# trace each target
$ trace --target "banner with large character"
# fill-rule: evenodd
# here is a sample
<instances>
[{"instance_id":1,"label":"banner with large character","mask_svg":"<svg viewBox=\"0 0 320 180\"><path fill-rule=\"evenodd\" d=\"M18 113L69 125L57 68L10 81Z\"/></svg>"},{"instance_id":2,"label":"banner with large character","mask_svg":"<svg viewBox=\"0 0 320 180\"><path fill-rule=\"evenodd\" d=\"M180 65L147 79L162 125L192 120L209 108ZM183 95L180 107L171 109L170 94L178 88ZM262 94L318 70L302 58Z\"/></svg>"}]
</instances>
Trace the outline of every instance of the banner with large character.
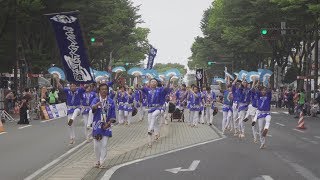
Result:
<instances>
[{"instance_id":1,"label":"banner with large character","mask_svg":"<svg viewBox=\"0 0 320 180\"><path fill-rule=\"evenodd\" d=\"M57 43L60 50L60 55L64 66L64 70L66 75L66 78L69 82L82 83L82 84L95 82L90 72L90 66L83 39L78 16L78 10L73 12L67 12L50 14L46 14L50 21L52 25L55 32Z\"/></svg>"},{"instance_id":2,"label":"banner with large character","mask_svg":"<svg viewBox=\"0 0 320 180\"><path fill-rule=\"evenodd\" d=\"M196 72L197 87L198 87L200 92L201 91L202 91L203 84L204 78L204 70L202 69L197 69Z\"/></svg>"}]
</instances>

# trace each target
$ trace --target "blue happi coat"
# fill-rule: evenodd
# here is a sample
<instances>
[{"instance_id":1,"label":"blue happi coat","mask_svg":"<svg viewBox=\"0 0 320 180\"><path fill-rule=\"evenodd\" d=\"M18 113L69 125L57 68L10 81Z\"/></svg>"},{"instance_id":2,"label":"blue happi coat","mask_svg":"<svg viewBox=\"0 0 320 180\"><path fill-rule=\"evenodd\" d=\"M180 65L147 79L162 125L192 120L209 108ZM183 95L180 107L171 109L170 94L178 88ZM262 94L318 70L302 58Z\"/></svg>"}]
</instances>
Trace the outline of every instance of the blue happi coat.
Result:
<instances>
[{"instance_id":1,"label":"blue happi coat","mask_svg":"<svg viewBox=\"0 0 320 180\"><path fill-rule=\"evenodd\" d=\"M151 113L155 111L156 110L163 110L162 104L164 104L165 100L165 96L170 92L170 88L160 87L158 87L154 89L146 87L144 87L143 89L142 87L142 91L147 97L147 102L149 110L148 112Z\"/></svg>"},{"instance_id":2,"label":"blue happi coat","mask_svg":"<svg viewBox=\"0 0 320 180\"><path fill-rule=\"evenodd\" d=\"M126 110L126 104L128 103L129 97L127 92L124 92L124 94L120 91L118 91L117 96L118 110L124 110L122 111Z\"/></svg>"},{"instance_id":3,"label":"blue happi coat","mask_svg":"<svg viewBox=\"0 0 320 180\"><path fill-rule=\"evenodd\" d=\"M73 113L75 109L80 108L81 102L82 97L84 92L85 92L85 89L83 88L77 88L75 92L73 92L68 88L64 88L63 90L66 94L67 98L67 102L66 102L68 109L68 115Z\"/></svg>"},{"instance_id":4,"label":"blue happi coat","mask_svg":"<svg viewBox=\"0 0 320 180\"><path fill-rule=\"evenodd\" d=\"M225 90L223 94L223 106L222 110L225 112L231 111L232 113L232 107L233 101L230 97L230 96L232 92L230 92L227 90Z\"/></svg>"},{"instance_id":5,"label":"blue happi coat","mask_svg":"<svg viewBox=\"0 0 320 180\"><path fill-rule=\"evenodd\" d=\"M201 94L199 91L198 93L194 94L196 93L190 93L189 99L190 101L190 110L193 111L200 111L202 110L201 103L202 99Z\"/></svg>"},{"instance_id":6,"label":"blue happi coat","mask_svg":"<svg viewBox=\"0 0 320 180\"><path fill-rule=\"evenodd\" d=\"M268 90L265 96L264 95L263 97L261 92L258 92L257 98L258 96L258 109L259 111L257 119L258 117L258 119L263 118L269 115L270 115L270 111L271 103L272 94L270 90Z\"/></svg>"},{"instance_id":7,"label":"blue happi coat","mask_svg":"<svg viewBox=\"0 0 320 180\"><path fill-rule=\"evenodd\" d=\"M93 130L93 136L101 135L103 136L112 137L112 132L111 127L107 129L102 129L103 125L111 120L115 120L116 118L115 108L115 104L113 100L111 98L107 97L108 98L104 101L103 101L100 96L99 98L96 98L92 101L91 106L92 107L99 102L100 102L103 104L100 106L95 110L93 110L93 115L94 113L93 120L93 126L92 124Z\"/></svg>"},{"instance_id":8,"label":"blue happi coat","mask_svg":"<svg viewBox=\"0 0 320 180\"><path fill-rule=\"evenodd\" d=\"M96 98L96 93L92 91L93 92L87 92L83 93L82 98L82 104L83 110L82 114L88 114L91 109L91 107L90 106L94 98Z\"/></svg>"}]
</instances>

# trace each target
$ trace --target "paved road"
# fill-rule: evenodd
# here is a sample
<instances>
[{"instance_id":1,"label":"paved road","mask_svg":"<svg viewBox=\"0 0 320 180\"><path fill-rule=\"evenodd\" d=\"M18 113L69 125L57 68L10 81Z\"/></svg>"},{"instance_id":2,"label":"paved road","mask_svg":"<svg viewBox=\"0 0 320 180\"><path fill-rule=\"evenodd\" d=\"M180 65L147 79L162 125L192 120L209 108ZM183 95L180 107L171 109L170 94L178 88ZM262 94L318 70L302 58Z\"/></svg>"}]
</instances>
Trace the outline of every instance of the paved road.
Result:
<instances>
[{"instance_id":1,"label":"paved road","mask_svg":"<svg viewBox=\"0 0 320 180\"><path fill-rule=\"evenodd\" d=\"M66 119L58 119L47 122L35 121L30 122L31 126L18 125L15 123L6 123L5 127L7 134L0 134L0 180L20 180L28 176L68 151L71 148L84 141L84 136L82 132L82 128L79 123L76 129L76 144L73 146L69 146L68 131L66 124ZM26 128L19 129L19 128L24 127Z\"/></svg>"},{"instance_id":2,"label":"paved road","mask_svg":"<svg viewBox=\"0 0 320 180\"><path fill-rule=\"evenodd\" d=\"M183 180L206 179L227 179L243 180L258 179L283 179L300 180L304 179L317 180L320 176L320 158L319 154L320 144L320 118L305 118L306 124L308 129L304 131L298 131L294 130L297 124L297 120L290 116L281 112L274 112L272 115L272 123L270 132L267 140L267 148L263 150L259 150L259 144L254 144L249 132L250 124L247 122L247 137L243 140L236 139L230 134L226 134L226 138L219 141L165 155L123 167L117 170L112 176L111 180L138 179L153 179L157 180L164 179L179 179ZM175 174L165 171L167 169L180 167L187 169L194 160L200 160L200 164L194 172L179 172ZM219 120L216 125L220 128L221 124Z\"/></svg>"}]
</instances>

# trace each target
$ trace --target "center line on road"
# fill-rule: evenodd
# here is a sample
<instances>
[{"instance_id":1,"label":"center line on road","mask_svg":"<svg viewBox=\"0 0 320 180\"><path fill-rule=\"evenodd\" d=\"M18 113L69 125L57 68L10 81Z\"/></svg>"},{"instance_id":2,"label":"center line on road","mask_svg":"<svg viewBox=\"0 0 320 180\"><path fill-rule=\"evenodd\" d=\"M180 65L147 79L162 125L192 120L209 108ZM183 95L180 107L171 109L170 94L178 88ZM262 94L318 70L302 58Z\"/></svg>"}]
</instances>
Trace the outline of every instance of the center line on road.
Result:
<instances>
[{"instance_id":1,"label":"center line on road","mask_svg":"<svg viewBox=\"0 0 320 180\"><path fill-rule=\"evenodd\" d=\"M53 121L64 117L58 117L60 118L55 118L47 120L43 120L39 122L43 123Z\"/></svg>"},{"instance_id":2,"label":"center line on road","mask_svg":"<svg viewBox=\"0 0 320 180\"><path fill-rule=\"evenodd\" d=\"M280 123L276 123L276 124L281 126L285 126L285 125Z\"/></svg>"},{"instance_id":3,"label":"center line on road","mask_svg":"<svg viewBox=\"0 0 320 180\"><path fill-rule=\"evenodd\" d=\"M27 126L18 127L18 129L24 129L25 128L33 126L31 125L25 125Z\"/></svg>"},{"instance_id":4,"label":"center line on road","mask_svg":"<svg viewBox=\"0 0 320 180\"><path fill-rule=\"evenodd\" d=\"M262 175L262 178L265 180L272 180L274 179L270 176L266 175Z\"/></svg>"},{"instance_id":5,"label":"center line on road","mask_svg":"<svg viewBox=\"0 0 320 180\"><path fill-rule=\"evenodd\" d=\"M301 133L305 133L305 132L297 129L293 129L293 130Z\"/></svg>"},{"instance_id":6,"label":"center line on road","mask_svg":"<svg viewBox=\"0 0 320 180\"><path fill-rule=\"evenodd\" d=\"M6 134L8 132L1 132L0 135L2 134Z\"/></svg>"}]
</instances>

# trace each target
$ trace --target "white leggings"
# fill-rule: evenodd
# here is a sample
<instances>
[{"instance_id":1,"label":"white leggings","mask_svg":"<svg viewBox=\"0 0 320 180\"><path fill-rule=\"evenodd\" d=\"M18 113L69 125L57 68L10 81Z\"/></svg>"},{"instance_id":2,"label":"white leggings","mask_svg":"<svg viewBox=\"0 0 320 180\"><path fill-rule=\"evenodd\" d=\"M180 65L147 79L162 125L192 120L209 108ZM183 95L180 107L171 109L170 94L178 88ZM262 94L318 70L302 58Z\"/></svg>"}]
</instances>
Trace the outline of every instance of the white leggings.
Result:
<instances>
[{"instance_id":1,"label":"white leggings","mask_svg":"<svg viewBox=\"0 0 320 180\"><path fill-rule=\"evenodd\" d=\"M253 105L249 105L249 108L246 114L245 118L251 119L251 122L256 122L258 113L257 114L257 109L253 107L251 106ZM257 139L257 132L258 134L256 126L252 126L252 131L254 139Z\"/></svg>"},{"instance_id":2,"label":"white leggings","mask_svg":"<svg viewBox=\"0 0 320 180\"><path fill-rule=\"evenodd\" d=\"M105 162L107 155L107 146L108 138L107 136L103 136L101 140L99 141L95 139L94 140L94 150L96 158L96 160L100 162L100 164L103 164Z\"/></svg>"},{"instance_id":3,"label":"white leggings","mask_svg":"<svg viewBox=\"0 0 320 180\"><path fill-rule=\"evenodd\" d=\"M153 129L155 132L155 125L156 127L159 119L159 115L160 117L161 111L159 110L155 110L154 112L150 113L148 113L148 132L151 132Z\"/></svg>"},{"instance_id":4,"label":"white leggings","mask_svg":"<svg viewBox=\"0 0 320 180\"><path fill-rule=\"evenodd\" d=\"M269 115L268 115L264 118L262 118L258 119L259 128L259 132L260 140L261 144L265 144L265 137L262 136L262 133L264 129L269 129L270 124L271 120L271 116Z\"/></svg>"},{"instance_id":5,"label":"white leggings","mask_svg":"<svg viewBox=\"0 0 320 180\"><path fill-rule=\"evenodd\" d=\"M147 114L148 113L145 106L141 106L138 110L139 118L139 120L143 120Z\"/></svg>"},{"instance_id":6,"label":"white leggings","mask_svg":"<svg viewBox=\"0 0 320 180\"><path fill-rule=\"evenodd\" d=\"M232 119L232 111L230 110L228 111L223 111L223 115L222 126L222 131L226 131L225 130L229 124L231 119Z\"/></svg>"},{"instance_id":7,"label":"white leggings","mask_svg":"<svg viewBox=\"0 0 320 180\"><path fill-rule=\"evenodd\" d=\"M238 111L237 104L234 103L232 107L233 109L233 126L236 133L238 129L238 121L237 123L238 117Z\"/></svg>"},{"instance_id":8,"label":"white leggings","mask_svg":"<svg viewBox=\"0 0 320 180\"><path fill-rule=\"evenodd\" d=\"M243 121L246 115L246 111L243 110L243 111L238 112L239 118L238 127L240 132L244 134L245 130L245 126L244 121Z\"/></svg>"},{"instance_id":9,"label":"white leggings","mask_svg":"<svg viewBox=\"0 0 320 180\"><path fill-rule=\"evenodd\" d=\"M190 111L190 115L192 122L192 123L195 127L198 123L199 119L199 111Z\"/></svg>"},{"instance_id":10,"label":"white leggings","mask_svg":"<svg viewBox=\"0 0 320 180\"><path fill-rule=\"evenodd\" d=\"M119 124L123 124L125 121L125 111L123 110L119 110L119 115L118 120L119 118Z\"/></svg>"},{"instance_id":11,"label":"white leggings","mask_svg":"<svg viewBox=\"0 0 320 180\"><path fill-rule=\"evenodd\" d=\"M69 126L69 133L70 139L74 139L75 137L75 123L76 117L80 115L80 109L78 108L76 109L75 109L73 113L68 115L68 120L71 119L73 120L73 122L71 126Z\"/></svg>"},{"instance_id":12,"label":"white leggings","mask_svg":"<svg viewBox=\"0 0 320 180\"><path fill-rule=\"evenodd\" d=\"M128 124L130 124L132 119L132 112L126 111L124 111L124 116L125 122L126 120Z\"/></svg>"},{"instance_id":13,"label":"white leggings","mask_svg":"<svg viewBox=\"0 0 320 180\"><path fill-rule=\"evenodd\" d=\"M203 117L202 122L205 123L211 123L212 125L213 121L213 109L210 107L205 107L205 111L204 110L202 114ZM204 111L205 112L205 116L204 113Z\"/></svg>"},{"instance_id":14,"label":"white leggings","mask_svg":"<svg viewBox=\"0 0 320 180\"><path fill-rule=\"evenodd\" d=\"M83 117L84 129L84 133L86 138L88 138L92 135L92 131L87 129L88 127L89 125L90 127L89 121L90 123L89 116L90 118L89 114L83 114L82 117Z\"/></svg>"}]
</instances>

